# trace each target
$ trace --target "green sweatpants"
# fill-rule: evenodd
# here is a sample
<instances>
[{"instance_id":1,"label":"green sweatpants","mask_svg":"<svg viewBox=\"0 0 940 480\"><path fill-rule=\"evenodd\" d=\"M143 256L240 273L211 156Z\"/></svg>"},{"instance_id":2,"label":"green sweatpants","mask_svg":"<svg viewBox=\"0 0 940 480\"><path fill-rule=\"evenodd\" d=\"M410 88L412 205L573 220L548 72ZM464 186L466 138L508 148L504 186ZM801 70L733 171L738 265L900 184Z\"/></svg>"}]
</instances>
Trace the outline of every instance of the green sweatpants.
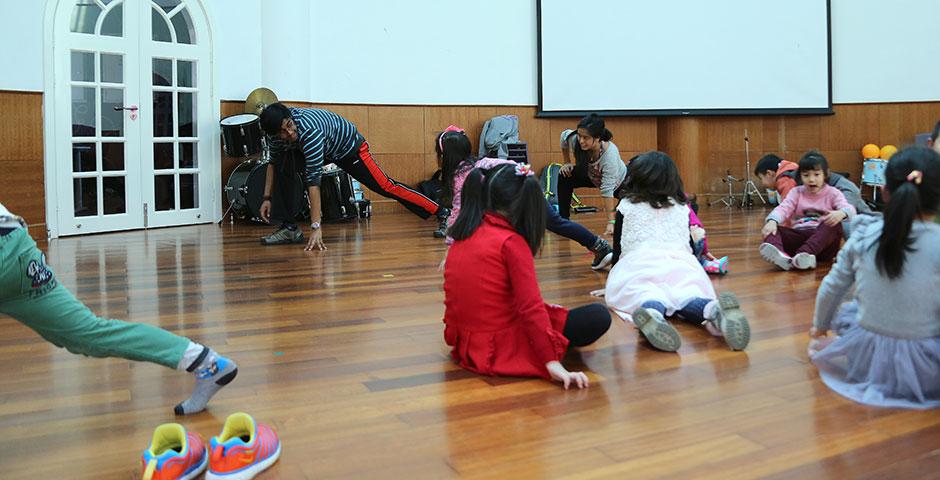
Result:
<instances>
[{"instance_id":1,"label":"green sweatpants","mask_svg":"<svg viewBox=\"0 0 940 480\"><path fill-rule=\"evenodd\" d=\"M0 313L11 316L35 331L46 340L73 353L96 357L119 357L137 361L147 361L176 369L190 341L189 340L152 325L99 318L67 289L58 283L51 269L46 265L45 258L25 229L18 229L0 237Z\"/></svg>"}]
</instances>

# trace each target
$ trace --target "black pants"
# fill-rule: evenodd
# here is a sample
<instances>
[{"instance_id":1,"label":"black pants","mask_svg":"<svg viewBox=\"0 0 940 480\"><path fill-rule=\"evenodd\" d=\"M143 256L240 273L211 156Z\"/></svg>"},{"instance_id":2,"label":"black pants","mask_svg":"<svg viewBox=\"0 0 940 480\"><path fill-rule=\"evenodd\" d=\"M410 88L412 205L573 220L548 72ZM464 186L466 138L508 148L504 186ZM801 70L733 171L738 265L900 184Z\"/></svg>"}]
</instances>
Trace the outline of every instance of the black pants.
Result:
<instances>
[{"instance_id":1,"label":"black pants","mask_svg":"<svg viewBox=\"0 0 940 480\"><path fill-rule=\"evenodd\" d=\"M604 305L598 303L594 303L569 310L569 311L563 334L569 341L571 346L580 347L586 346L592 344L604 334L609 328L611 324L611 317L609 311Z\"/></svg>"},{"instance_id":2,"label":"black pants","mask_svg":"<svg viewBox=\"0 0 940 480\"><path fill-rule=\"evenodd\" d=\"M559 175L558 180L558 211L561 217L566 219L570 217L571 200L575 188L584 187L596 187L587 175L587 167L577 166L571 171L571 176L567 177Z\"/></svg>"},{"instance_id":3,"label":"black pants","mask_svg":"<svg viewBox=\"0 0 940 480\"><path fill-rule=\"evenodd\" d=\"M442 208L435 202L414 189L387 176L377 164L370 153L368 143L364 141L348 155L333 162L341 169L371 190L383 196L397 201L413 213L424 219L436 214L442 214ZM304 166L303 157L299 150L293 149L284 153L280 166L275 168L277 177L287 177L274 180L278 189L272 197L272 218L283 224L291 224L294 220L286 220L292 217L289 211L275 211L276 205L274 200L278 196L286 197L288 202L294 197L290 192L296 189L290 171L303 172Z\"/></svg>"}]
</instances>

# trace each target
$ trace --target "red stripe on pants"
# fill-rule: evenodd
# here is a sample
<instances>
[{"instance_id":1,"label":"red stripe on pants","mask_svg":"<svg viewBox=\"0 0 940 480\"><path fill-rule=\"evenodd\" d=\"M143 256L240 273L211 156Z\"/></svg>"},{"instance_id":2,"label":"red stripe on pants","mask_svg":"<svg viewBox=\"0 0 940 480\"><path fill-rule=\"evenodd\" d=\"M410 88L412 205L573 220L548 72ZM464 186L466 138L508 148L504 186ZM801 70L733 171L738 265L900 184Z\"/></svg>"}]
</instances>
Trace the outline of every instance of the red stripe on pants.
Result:
<instances>
[{"instance_id":1,"label":"red stripe on pants","mask_svg":"<svg viewBox=\"0 0 940 480\"><path fill-rule=\"evenodd\" d=\"M377 193L386 194L392 198L401 199L413 204L423 209L430 215L436 214L439 206L432 200L400 183L395 182L388 178L374 160L369 149L367 142L363 142L359 150L359 157L368 170L371 175L383 191Z\"/></svg>"}]
</instances>

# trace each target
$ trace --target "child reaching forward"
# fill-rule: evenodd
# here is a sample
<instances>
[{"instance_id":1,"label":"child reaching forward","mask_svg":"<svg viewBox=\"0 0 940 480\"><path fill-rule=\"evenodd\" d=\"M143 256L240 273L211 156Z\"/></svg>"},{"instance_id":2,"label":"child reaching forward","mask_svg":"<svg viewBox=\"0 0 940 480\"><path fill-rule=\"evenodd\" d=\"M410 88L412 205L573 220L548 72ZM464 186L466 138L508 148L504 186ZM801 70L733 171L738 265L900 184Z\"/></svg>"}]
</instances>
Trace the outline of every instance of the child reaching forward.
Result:
<instances>
[{"instance_id":1,"label":"child reaching forward","mask_svg":"<svg viewBox=\"0 0 940 480\"><path fill-rule=\"evenodd\" d=\"M655 348L666 351L677 351L681 344L679 333L664 318L675 314L687 321L702 325L714 335L722 336L732 350L743 350L749 342L750 328L733 293L724 293L718 298L707 275L692 252L691 244L690 215L678 170L670 157L662 152L647 152L632 162L617 210L615 229L615 258L622 256L611 270L606 284L605 295L609 307L626 319L631 317L641 333Z\"/></svg>"},{"instance_id":2,"label":"child reaching forward","mask_svg":"<svg viewBox=\"0 0 940 480\"><path fill-rule=\"evenodd\" d=\"M861 216L854 222L853 235L840 252L836 263L819 288L811 337L811 359L817 365L823 382L842 396L867 405L910 408L940 408L940 300L935 285L940 266L940 225L934 223L940 202L940 155L924 147L909 147L892 156L885 170L887 202L883 217ZM854 301L838 307L854 284ZM831 328L838 336L834 340L826 335Z\"/></svg>"},{"instance_id":3,"label":"child reaching forward","mask_svg":"<svg viewBox=\"0 0 940 480\"><path fill-rule=\"evenodd\" d=\"M455 241L450 247L444 273L445 313L445 342L452 347L452 358L464 368L485 375L541 377L561 382L566 389L572 384L580 388L588 387L588 377L582 372L569 372L560 362L569 345L586 346L597 340L610 327L610 314L602 304L592 304L569 310L559 306L544 304L536 278L533 256L539 250L545 230L545 200L540 185L526 165L504 164L488 169L476 168L470 171L463 185L460 214L448 233Z\"/></svg>"},{"instance_id":4,"label":"child reaching forward","mask_svg":"<svg viewBox=\"0 0 940 480\"><path fill-rule=\"evenodd\" d=\"M829 169L827 160L819 152L811 151L803 156L798 167L803 185L793 188L767 218L766 223L762 230L764 240L759 249L761 256L770 263L784 270L794 267L798 269L811 269L816 267L817 260L826 261L833 259L838 252L843 235L843 228L841 222L856 215L856 211L839 190L827 184Z\"/></svg>"}]
</instances>

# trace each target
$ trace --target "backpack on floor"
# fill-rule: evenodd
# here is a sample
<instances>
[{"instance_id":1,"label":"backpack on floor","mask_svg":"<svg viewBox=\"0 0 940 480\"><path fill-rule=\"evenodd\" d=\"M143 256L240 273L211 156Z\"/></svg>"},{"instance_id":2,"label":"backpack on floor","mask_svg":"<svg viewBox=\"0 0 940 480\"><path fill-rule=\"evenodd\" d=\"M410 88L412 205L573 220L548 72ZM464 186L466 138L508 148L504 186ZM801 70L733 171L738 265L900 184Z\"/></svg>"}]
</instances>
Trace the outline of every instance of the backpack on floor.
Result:
<instances>
[{"instance_id":1,"label":"backpack on floor","mask_svg":"<svg viewBox=\"0 0 940 480\"><path fill-rule=\"evenodd\" d=\"M436 202L439 202L441 198L443 190L443 185L441 180L442 176L442 172L439 168L432 176L430 179L418 183L417 187L418 191L430 199Z\"/></svg>"}]
</instances>

